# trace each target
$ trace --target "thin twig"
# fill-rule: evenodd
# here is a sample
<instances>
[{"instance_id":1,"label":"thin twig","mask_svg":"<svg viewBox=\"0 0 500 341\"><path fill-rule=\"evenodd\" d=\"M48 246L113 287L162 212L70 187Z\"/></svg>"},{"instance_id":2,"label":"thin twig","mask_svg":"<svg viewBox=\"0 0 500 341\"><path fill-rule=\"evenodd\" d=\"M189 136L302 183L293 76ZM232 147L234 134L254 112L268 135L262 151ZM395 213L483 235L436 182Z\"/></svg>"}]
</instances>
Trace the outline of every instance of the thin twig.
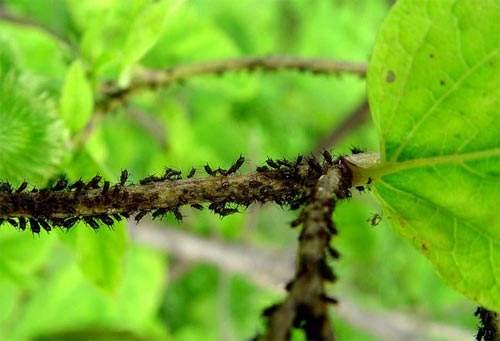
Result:
<instances>
[{"instance_id":1,"label":"thin twig","mask_svg":"<svg viewBox=\"0 0 500 341\"><path fill-rule=\"evenodd\" d=\"M71 41L57 31L50 27L30 18L16 15L8 11L4 6L5 5L0 5L0 21L11 23L16 25L23 26L36 29L44 32L54 38L60 43L68 47L72 47Z\"/></svg>"},{"instance_id":2,"label":"thin twig","mask_svg":"<svg viewBox=\"0 0 500 341\"><path fill-rule=\"evenodd\" d=\"M340 168L331 168L319 180L312 193L310 202L305 206L301 214L303 226L299 239L299 246L297 258L296 272L293 280L287 285L289 293L284 302L268 309L269 321L267 332L265 336L265 340L289 340L293 327L303 327L307 340L335 340L328 314L328 304L333 303L334 299L328 298L325 287L327 281L333 281L335 277L327 262L327 257L331 237L337 232L332 221L332 216L334 208L333 194L346 183L350 184L350 179L346 179ZM335 250L331 249L331 254L338 256Z\"/></svg>"},{"instance_id":3,"label":"thin twig","mask_svg":"<svg viewBox=\"0 0 500 341\"><path fill-rule=\"evenodd\" d=\"M99 104L99 107L103 108L107 111L112 110L116 107L117 103L123 101L131 94L138 91L146 89L154 89L160 87L166 87L174 83L184 81L188 79L203 75L208 75L212 74L219 75L229 72L242 71L254 71L258 70L271 72L282 70L292 70L306 73L327 75L338 74L352 74L361 77L365 77L367 67L365 63L358 63L331 59L311 58L306 58L287 56L258 56L256 57L246 57L208 61L184 65L180 65L162 70L144 70L136 74L128 87L122 88L114 83L107 83L102 89L103 98Z\"/></svg>"}]
</instances>

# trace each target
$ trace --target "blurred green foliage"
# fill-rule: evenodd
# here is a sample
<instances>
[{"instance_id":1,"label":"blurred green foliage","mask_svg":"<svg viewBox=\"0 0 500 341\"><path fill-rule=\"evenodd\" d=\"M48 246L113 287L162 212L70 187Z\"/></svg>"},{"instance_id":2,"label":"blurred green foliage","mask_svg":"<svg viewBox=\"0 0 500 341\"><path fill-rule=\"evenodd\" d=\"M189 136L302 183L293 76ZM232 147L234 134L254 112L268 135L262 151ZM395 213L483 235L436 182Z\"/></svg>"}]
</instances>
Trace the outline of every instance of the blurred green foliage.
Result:
<instances>
[{"instance_id":1,"label":"blurred green foliage","mask_svg":"<svg viewBox=\"0 0 500 341\"><path fill-rule=\"evenodd\" d=\"M99 99L99 84L110 79L126 84L131 74L144 67L163 68L196 61L248 55L284 54L368 61L377 30L389 7L386 0L354 1L328 0L255 1L203 0L180 1L62 0L44 1L14 0L2 2L7 10L49 29L0 21L0 95L0 179L15 182L26 180L41 185L63 172L72 180L87 179L98 173L116 182L121 170L127 167L133 181L171 166L186 170L206 164L229 166L241 153L248 158L242 172L270 157L290 157L309 152L365 99L365 80L350 76L327 77L281 72L268 75L260 72L201 77L154 92L149 90L135 95L126 106L104 116L83 146L75 146L70 142L89 120L89 99ZM2 226L0 233L0 339L136 339L219 340L228 335L235 339L250 338L264 327L258 313L281 296L258 287L245 277L229 275L209 265L196 265L169 281L167 274L175 260L129 241L124 226L92 232L84 225L65 233L59 232L34 237ZM472 327L471 304L442 284L425 259L387 226L385 221L373 229L366 220L379 209L369 195L356 195L350 201L340 204L334 216L342 233L335 241L343 256L335 265L341 279L331 290L342 300L343 296L370 310L391 309L464 327ZM221 220L207 212L183 212L189 217L182 227L167 218L166 224L204 236L269 247L294 248L296 233L287 227L294 215L274 207L264 207L251 214L244 213ZM345 154L353 144L377 151L377 135L370 122L349 133L333 151ZM340 340L372 340L376 338L332 315ZM18 145L24 145L7 158L5 146ZM143 120L154 121L155 134Z\"/></svg>"}]
</instances>

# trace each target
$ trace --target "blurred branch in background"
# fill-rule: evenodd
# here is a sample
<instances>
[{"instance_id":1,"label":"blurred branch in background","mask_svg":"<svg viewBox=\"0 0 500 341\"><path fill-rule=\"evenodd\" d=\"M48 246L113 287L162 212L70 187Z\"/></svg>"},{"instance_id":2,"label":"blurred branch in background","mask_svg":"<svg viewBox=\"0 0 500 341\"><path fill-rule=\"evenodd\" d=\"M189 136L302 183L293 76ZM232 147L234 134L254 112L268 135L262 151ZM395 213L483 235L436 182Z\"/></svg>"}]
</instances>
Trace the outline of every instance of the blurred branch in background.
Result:
<instances>
[{"instance_id":1,"label":"blurred branch in background","mask_svg":"<svg viewBox=\"0 0 500 341\"><path fill-rule=\"evenodd\" d=\"M138 126L142 128L159 144L160 148L164 150L168 148L168 131L165 125L160 120L136 107L131 105L127 105L126 112L130 119L135 122Z\"/></svg>"},{"instance_id":2,"label":"blurred branch in background","mask_svg":"<svg viewBox=\"0 0 500 341\"><path fill-rule=\"evenodd\" d=\"M348 115L347 115L343 121L339 124L327 135L323 137L315 148L313 152L314 154L319 155L322 151L329 150L345 137L348 133L357 128L369 120L369 116L370 112L369 107L368 100L365 98L358 107Z\"/></svg>"},{"instance_id":3,"label":"blurred branch in background","mask_svg":"<svg viewBox=\"0 0 500 341\"><path fill-rule=\"evenodd\" d=\"M252 72L257 70L271 72L286 70L298 71L315 75L329 75L350 74L365 78L367 70L367 63L343 61L332 59L295 57L291 56L257 56L253 57L245 57L216 60L176 66L167 69L149 70L143 70L136 73L128 86L122 87L112 81L103 85L101 89L101 98L96 105L95 113L81 133L75 137L75 145L80 146L87 140L103 115L114 110L123 105L131 95L139 91L161 87L167 87L174 83L184 81L191 78L203 75L221 75L227 72L244 71Z\"/></svg>"},{"instance_id":4,"label":"blurred branch in background","mask_svg":"<svg viewBox=\"0 0 500 341\"><path fill-rule=\"evenodd\" d=\"M282 70L292 70L307 73L325 75L352 74L361 77L366 77L367 67L366 63L359 63L332 59L316 58L307 58L288 56L255 56L253 57L243 57L209 61L175 66L170 68L154 70L148 69L137 72L134 76L129 86L125 87L121 87L115 83L108 83L104 85L101 91L104 96L100 103L100 107L106 111L113 110L113 102L125 100L127 96L134 92L146 89L154 89L160 87L166 87L176 82L184 81L188 79L202 75L213 74L220 75L227 72L244 71L254 71L259 70L272 72Z\"/></svg>"},{"instance_id":5,"label":"blurred branch in background","mask_svg":"<svg viewBox=\"0 0 500 341\"><path fill-rule=\"evenodd\" d=\"M211 264L225 271L242 275L264 289L284 293L284 284L292 278L294 270L294 250L271 250L257 246L232 244L218 240L203 238L193 234L173 228L159 226L145 221L138 226L130 221L129 223L132 239L139 243L168 254L180 260L191 262L198 262ZM384 310L370 311L343 295L334 313L353 326L385 340L403 341L420 339L461 340L471 340L473 332L453 326L428 321L415 316L399 312Z\"/></svg>"},{"instance_id":6,"label":"blurred branch in background","mask_svg":"<svg viewBox=\"0 0 500 341\"><path fill-rule=\"evenodd\" d=\"M28 17L23 16L19 16L7 10L4 4L0 2L0 21L2 21L17 25L22 26L33 28L42 31L56 39L60 43L69 47L74 51L74 47L71 41L66 37L57 31L50 27Z\"/></svg>"}]
</instances>

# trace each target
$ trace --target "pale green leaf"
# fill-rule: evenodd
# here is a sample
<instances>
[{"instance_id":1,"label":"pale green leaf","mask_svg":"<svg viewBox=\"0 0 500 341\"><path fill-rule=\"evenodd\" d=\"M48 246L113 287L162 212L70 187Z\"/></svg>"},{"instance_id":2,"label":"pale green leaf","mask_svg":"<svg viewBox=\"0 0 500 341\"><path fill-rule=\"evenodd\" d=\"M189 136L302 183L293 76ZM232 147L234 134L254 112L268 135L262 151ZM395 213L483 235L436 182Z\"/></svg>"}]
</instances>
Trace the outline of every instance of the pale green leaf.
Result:
<instances>
[{"instance_id":1,"label":"pale green leaf","mask_svg":"<svg viewBox=\"0 0 500 341\"><path fill-rule=\"evenodd\" d=\"M62 91L60 107L61 115L65 122L67 127L73 132L78 132L85 126L91 116L93 109L93 97L92 88L86 77L84 68L80 60L75 60L69 68L66 74Z\"/></svg>"},{"instance_id":2,"label":"pale green leaf","mask_svg":"<svg viewBox=\"0 0 500 341\"><path fill-rule=\"evenodd\" d=\"M382 164L370 175L379 180L375 185L377 195L391 215L391 221L401 234L411 240L432 263L448 284L480 304L495 310L500 310L500 222L498 218L500 191L500 69L500 35L497 30L500 19L500 2L467 0L460 1L404 0L396 4L383 25L378 37L369 69L368 87L372 114L380 135Z\"/></svg>"},{"instance_id":3,"label":"pale green leaf","mask_svg":"<svg viewBox=\"0 0 500 341\"><path fill-rule=\"evenodd\" d=\"M136 17L130 28L129 33L123 51L122 71L120 77L120 84L125 85L128 81L132 67L151 49L160 38L165 28L169 18L180 6L184 0L160 0L152 3L146 6Z\"/></svg>"}]
</instances>

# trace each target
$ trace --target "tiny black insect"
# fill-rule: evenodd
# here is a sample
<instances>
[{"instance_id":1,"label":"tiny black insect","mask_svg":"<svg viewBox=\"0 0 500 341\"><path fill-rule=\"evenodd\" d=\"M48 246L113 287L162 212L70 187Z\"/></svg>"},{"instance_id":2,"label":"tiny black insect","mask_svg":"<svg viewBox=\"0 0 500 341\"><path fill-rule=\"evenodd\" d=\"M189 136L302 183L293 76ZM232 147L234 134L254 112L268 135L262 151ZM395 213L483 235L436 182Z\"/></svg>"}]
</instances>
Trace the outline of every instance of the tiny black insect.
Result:
<instances>
[{"instance_id":1,"label":"tiny black insect","mask_svg":"<svg viewBox=\"0 0 500 341\"><path fill-rule=\"evenodd\" d=\"M239 169L243 164L245 162L245 158L244 157L240 155L240 156L236 161L229 169L227 172L229 174L235 173L235 172L239 170Z\"/></svg>"},{"instance_id":2,"label":"tiny black insect","mask_svg":"<svg viewBox=\"0 0 500 341\"><path fill-rule=\"evenodd\" d=\"M109 181L105 181L103 185L102 191L102 195L106 196L108 194L110 186L110 182Z\"/></svg>"},{"instance_id":3,"label":"tiny black insect","mask_svg":"<svg viewBox=\"0 0 500 341\"><path fill-rule=\"evenodd\" d=\"M37 221L33 218L29 218L30 226L32 233L37 233L37 235L40 231L40 226Z\"/></svg>"},{"instance_id":4,"label":"tiny black insect","mask_svg":"<svg viewBox=\"0 0 500 341\"><path fill-rule=\"evenodd\" d=\"M38 221L39 223L45 231L50 232L52 229L48 222L45 219L42 218L38 219Z\"/></svg>"},{"instance_id":5,"label":"tiny black insect","mask_svg":"<svg viewBox=\"0 0 500 341\"><path fill-rule=\"evenodd\" d=\"M140 180L140 184L143 185L159 181L163 180L159 177L152 175Z\"/></svg>"},{"instance_id":6,"label":"tiny black insect","mask_svg":"<svg viewBox=\"0 0 500 341\"><path fill-rule=\"evenodd\" d=\"M119 214L116 213L112 214L113 218L117 221L121 221L122 220L122 216Z\"/></svg>"},{"instance_id":7,"label":"tiny black insect","mask_svg":"<svg viewBox=\"0 0 500 341\"><path fill-rule=\"evenodd\" d=\"M15 220L11 218L7 218L6 221L11 225L14 227L17 227L18 226L18 222Z\"/></svg>"},{"instance_id":8,"label":"tiny black insect","mask_svg":"<svg viewBox=\"0 0 500 341\"><path fill-rule=\"evenodd\" d=\"M99 227L98 223L93 219L95 218L88 216L90 217L84 217L83 219L85 222L86 223L95 230L99 228Z\"/></svg>"},{"instance_id":9,"label":"tiny black insect","mask_svg":"<svg viewBox=\"0 0 500 341\"><path fill-rule=\"evenodd\" d=\"M320 274L322 278L328 281L333 282L335 281L337 277L336 276L330 267L327 263L325 259L321 259L318 263L318 269Z\"/></svg>"},{"instance_id":10,"label":"tiny black insect","mask_svg":"<svg viewBox=\"0 0 500 341\"><path fill-rule=\"evenodd\" d=\"M325 295L327 294L322 294L320 298L322 298L320 299L326 303L336 305L338 304L338 300L336 298Z\"/></svg>"},{"instance_id":11,"label":"tiny black insect","mask_svg":"<svg viewBox=\"0 0 500 341\"><path fill-rule=\"evenodd\" d=\"M357 154L364 153L364 150L358 147L354 146L352 146L351 149L352 154Z\"/></svg>"},{"instance_id":12,"label":"tiny black insect","mask_svg":"<svg viewBox=\"0 0 500 341\"><path fill-rule=\"evenodd\" d=\"M180 222L183 220L183 216L178 207L177 207L173 209L173 212L176 219Z\"/></svg>"},{"instance_id":13,"label":"tiny black insect","mask_svg":"<svg viewBox=\"0 0 500 341\"><path fill-rule=\"evenodd\" d=\"M275 161L279 164L278 165L286 167L292 167L292 165L288 160L284 159L282 159Z\"/></svg>"},{"instance_id":14,"label":"tiny black insect","mask_svg":"<svg viewBox=\"0 0 500 341\"><path fill-rule=\"evenodd\" d=\"M127 180L129 175L128 170L125 169L121 171L120 180L120 184L121 186L125 186Z\"/></svg>"},{"instance_id":15,"label":"tiny black insect","mask_svg":"<svg viewBox=\"0 0 500 341\"><path fill-rule=\"evenodd\" d=\"M71 228L74 224L78 222L79 218L80 217L71 217L73 218L69 218L63 221L62 224L65 228Z\"/></svg>"},{"instance_id":16,"label":"tiny black insect","mask_svg":"<svg viewBox=\"0 0 500 341\"><path fill-rule=\"evenodd\" d=\"M372 178L370 177L368 177L368 180L366 184L371 184L372 182Z\"/></svg>"},{"instance_id":17,"label":"tiny black insect","mask_svg":"<svg viewBox=\"0 0 500 341\"><path fill-rule=\"evenodd\" d=\"M99 188L99 183L102 178L101 176L97 175L96 175L86 184L85 188L88 189L95 189Z\"/></svg>"},{"instance_id":18,"label":"tiny black insect","mask_svg":"<svg viewBox=\"0 0 500 341\"><path fill-rule=\"evenodd\" d=\"M26 218L22 217L20 217L18 218L19 222L19 227L23 232L26 228Z\"/></svg>"},{"instance_id":19,"label":"tiny black insect","mask_svg":"<svg viewBox=\"0 0 500 341\"><path fill-rule=\"evenodd\" d=\"M165 208L159 208L155 210L152 214L153 219L155 219L162 216L166 214L168 210Z\"/></svg>"},{"instance_id":20,"label":"tiny black insect","mask_svg":"<svg viewBox=\"0 0 500 341\"><path fill-rule=\"evenodd\" d=\"M6 182L1 182L0 185L0 191L1 191L5 192L10 193L12 192L12 188L10 184Z\"/></svg>"},{"instance_id":21,"label":"tiny black insect","mask_svg":"<svg viewBox=\"0 0 500 341\"><path fill-rule=\"evenodd\" d=\"M295 166L297 166L301 164L303 160L303 155L298 155L296 160L295 162Z\"/></svg>"},{"instance_id":22,"label":"tiny black insect","mask_svg":"<svg viewBox=\"0 0 500 341\"><path fill-rule=\"evenodd\" d=\"M191 207L198 210L202 210L203 208L204 207L200 204L194 203L196 204L191 204Z\"/></svg>"},{"instance_id":23,"label":"tiny black insect","mask_svg":"<svg viewBox=\"0 0 500 341\"><path fill-rule=\"evenodd\" d=\"M213 170L212 169L209 165L210 164L206 164L204 167L205 170L208 175L215 176L217 172Z\"/></svg>"},{"instance_id":24,"label":"tiny black insect","mask_svg":"<svg viewBox=\"0 0 500 341\"><path fill-rule=\"evenodd\" d=\"M80 192L83 188L85 185L85 183L80 179L67 187L71 190L74 189L76 190L76 192Z\"/></svg>"},{"instance_id":25,"label":"tiny black insect","mask_svg":"<svg viewBox=\"0 0 500 341\"><path fill-rule=\"evenodd\" d=\"M168 180L178 180L182 178L181 175L181 171L172 169L171 168L167 168L164 174L163 179Z\"/></svg>"},{"instance_id":26,"label":"tiny black insect","mask_svg":"<svg viewBox=\"0 0 500 341\"><path fill-rule=\"evenodd\" d=\"M331 165L333 164L333 158L330 152L326 150L324 150L322 154L323 156L323 157L328 164Z\"/></svg>"},{"instance_id":27,"label":"tiny black insect","mask_svg":"<svg viewBox=\"0 0 500 341\"><path fill-rule=\"evenodd\" d=\"M112 226L114 223L114 222L111 217L110 217L107 215L100 215L99 218L102 222L108 226Z\"/></svg>"},{"instance_id":28,"label":"tiny black insect","mask_svg":"<svg viewBox=\"0 0 500 341\"><path fill-rule=\"evenodd\" d=\"M55 184L52 188L53 191L59 191L63 190L67 187L68 183L68 181L64 178L60 178Z\"/></svg>"},{"instance_id":29,"label":"tiny black insect","mask_svg":"<svg viewBox=\"0 0 500 341\"><path fill-rule=\"evenodd\" d=\"M314 157L310 157L312 158L308 158L307 162L310 168L316 171L317 172L321 173L323 170L321 166L318 162Z\"/></svg>"},{"instance_id":30,"label":"tiny black insect","mask_svg":"<svg viewBox=\"0 0 500 341\"><path fill-rule=\"evenodd\" d=\"M196 171L195 167L194 169L193 167L188 174L187 177L187 178L191 178L195 175Z\"/></svg>"},{"instance_id":31,"label":"tiny black insect","mask_svg":"<svg viewBox=\"0 0 500 341\"><path fill-rule=\"evenodd\" d=\"M262 312L262 316L266 317L270 317L280 308L281 304L275 304L265 308Z\"/></svg>"},{"instance_id":32,"label":"tiny black insect","mask_svg":"<svg viewBox=\"0 0 500 341\"><path fill-rule=\"evenodd\" d=\"M365 187L363 186L355 186L355 189L359 192L361 193L365 191Z\"/></svg>"},{"instance_id":33,"label":"tiny black insect","mask_svg":"<svg viewBox=\"0 0 500 341\"><path fill-rule=\"evenodd\" d=\"M266 161L267 165L271 167L272 168L279 169L280 167L280 165L273 160L269 158Z\"/></svg>"},{"instance_id":34,"label":"tiny black insect","mask_svg":"<svg viewBox=\"0 0 500 341\"><path fill-rule=\"evenodd\" d=\"M270 169L266 166L259 166L256 168L257 172L268 172L269 170Z\"/></svg>"},{"instance_id":35,"label":"tiny black insect","mask_svg":"<svg viewBox=\"0 0 500 341\"><path fill-rule=\"evenodd\" d=\"M376 213L375 213L366 221L370 223L370 225L375 226L379 225L382 219L382 216L380 214Z\"/></svg>"},{"instance_id":36,"label":"tiny black insect","mask_svg":"<svg viewBox=\"0 0 500 341\"><path fill-rule=\"evenodd\" d=\"M328 252L332 258L336 259L340 258L340 254L337 250L330 246L328 246Z\"/></svg>"},{"instance_id":37,"label":"tiny black insect","mask_svg":"<svg viewBox=\"0 0 500 341\"><path fill-rule=\"evenodd\" d=\"M20 193L24 191L27 187L28 184L25 180L16 190L15 192L18 193Z\"/></svg>"},{"instance_id":38,"label":"tiny black insect","mask_svg":"<svg viewBox=\"0 0 500 341\"><path fill-rule=\"evenodd\" d=\"M139 223L142 218L147 214L148 214L148 211L146 210L142 210L138 212L135 216L135 218L134 218L137 223Z\"/></svg>"}]
</instances>

